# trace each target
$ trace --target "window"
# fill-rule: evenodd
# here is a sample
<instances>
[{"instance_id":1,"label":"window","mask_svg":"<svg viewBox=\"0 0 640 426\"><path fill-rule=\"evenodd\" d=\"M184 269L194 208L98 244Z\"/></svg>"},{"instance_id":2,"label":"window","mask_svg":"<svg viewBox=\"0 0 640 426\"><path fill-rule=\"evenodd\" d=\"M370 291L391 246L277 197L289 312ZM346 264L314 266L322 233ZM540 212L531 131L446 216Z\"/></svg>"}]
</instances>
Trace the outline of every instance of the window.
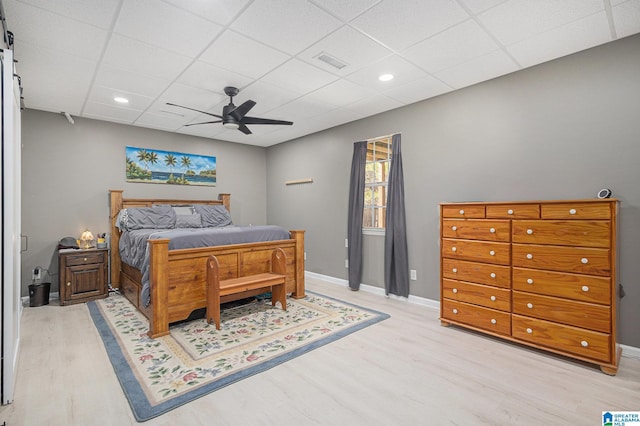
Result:
<instances>
[{"instance_id":1,"label":"window","mask_svg":"<svg viewBox=\"0 0 640 426\"><path fill-rule=\"evenodd\" d=\"M363 219L363 230L367 233L377 233L384 232L386 223L387 185L391 161L391 151L392 137L388 136L367 141L367 150L365 172L364 206Z\"/></svg>"}]
</instances>

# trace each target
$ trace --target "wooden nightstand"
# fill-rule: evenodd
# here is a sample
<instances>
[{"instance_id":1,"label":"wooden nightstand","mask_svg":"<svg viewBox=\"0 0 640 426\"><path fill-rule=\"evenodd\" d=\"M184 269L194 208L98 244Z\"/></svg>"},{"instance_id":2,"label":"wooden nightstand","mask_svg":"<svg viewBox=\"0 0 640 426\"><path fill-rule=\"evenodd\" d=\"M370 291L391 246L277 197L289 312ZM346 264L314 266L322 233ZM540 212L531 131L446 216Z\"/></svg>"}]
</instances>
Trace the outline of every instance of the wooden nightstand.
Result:
<instances>
[{"instance_id":1,"label":"wooden nightstand","mask_svg":"<svg viewBox=\"0 0 640 426\"><path fill-rule=\"evenodd\" d=\"M108 281L108 249L85 249L81 250L69 249L59 250L59 281L60 305L64 305L87 302L88 301L107 297L108 293L107 289Z\"/></svg>"}]
</instances>

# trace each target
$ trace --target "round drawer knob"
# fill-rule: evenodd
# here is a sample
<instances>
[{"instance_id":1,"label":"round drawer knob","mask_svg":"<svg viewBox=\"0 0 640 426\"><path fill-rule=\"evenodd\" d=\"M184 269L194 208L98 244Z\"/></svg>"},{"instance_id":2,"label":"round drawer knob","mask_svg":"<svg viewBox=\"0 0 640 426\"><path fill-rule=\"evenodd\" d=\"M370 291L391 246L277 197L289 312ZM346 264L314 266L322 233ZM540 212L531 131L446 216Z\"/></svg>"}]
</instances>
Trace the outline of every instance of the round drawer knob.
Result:
<instances>
[{"instance_id":1,"label":"round drawer knob","mask_svg":"<svg viewBox=\"0 0 640 426\"><path fill-rule=\"evenodd\" d=\"M490 233L495 233L496 232L495 228L490 228Z\"/></svg>"},{"instance_id":2,"label":"round drawer knob","mask_svg":"<svg viewBox=\"0 0 640 426\"><path fill-rule=\"evenodd\" d=\"M587 292L589 291L589 287L585 285L586 286L582 286L582 291Z\"/></svg>"},{"instance_id":3,"label":"round drawer knob","mask_svg":"<svg viewBox=\"0 0 640 426\"><path fill-rule=\"evenodd\" d=\"M83 260L85 263L87 260L86 256Z\"/></svg>"},{"instance_id":4,"label":"round drawer knob","mask_svg":"<svg viewBox=\"0 0 640 426\"><path fill-rule=\"evenodd\" d=\"M513 215L514 211L512 209L508 209L507 212L508 215Z\"/></svg>"},{"instance_id":5,"label":"round drawer knob","mask_svg":"<svg viewBox=\"0 0 640 426\"><path fill-rule=\"evenodd\" d=\"M492 301L496 301L496 297L495 296L491 296L490 299Z\"/></svg>"},{"instance_id":6,"label":"round drawer knob","mask_svg":"<svg viewBox=\"0 0 640 426\"><path fill-rule=\"evenodd\" d=\"M581 340L581 346L584 347L588 347L589 345L589 343L588 342L583 340L582 342Z\"/></svg>"},{"instance_id":7,"label":"round drawer knob","mask_svg":"<svg viewBox=\"0 0 640 426\"><path fill-rule=\"evenodd\" d=\"M452 291L454 294L457 294L458 290L455 288L453 288Z\"/></svg>"},{"instance_id":8,"label":"round drawer knob","mask_svg":"<svg viewBox=\"0 0 640 426\"><path fill-rule=\"evenodd\" d=\"M495 319L491 319L491 323L494 324L498 323L497 322L497 320Z\"/></svg>"},{"instance_id":9,"label":"round drawer knob","mask_svg":"<svg viewBox=\"0 0 640 426\"><path fill-rule=\"evenodd\" d=\"M488 253L492 256L496 255L495 254L495 251L492 250Z\"/></svg>"},{"instance_id":10,"label":"round drawer knob","mask_svg":"<svg viewBox=\"0 0 640 426\"><path fill-rule=\"evenodd\" d=\"M457 268L453 268L452 271L453 273L457 273Z\"/></svg>"},{"instance_id":11,"label":"round drawer knob","mask_svg":"<svg viewBox=\"0 0 640 426\"><path fill-rule=\"evenodd\" d=\"M457 226L453 226L450 228L454 231L458 230L457 229Z\"/></svg>"},{"instance_id":12,"label":"round drawer knob","mask_svg":"<svg viewBox=\"0 0 640 426\"><path fill-rule=\"evenodd\" d=\"M492 272L490 275L491 278L495 278L496 276L496 274Z\"/></svg>"},{"instance_id":13,"label":"round drawer knob","mask_svg":"<svg viewBox=\"0 0 640 426\"><path fill-rule=\"evenodd\" d=\"M464 215L464 211L462 208L459 212L460 215Z\"/></svg>"},{"instance_id":14,"label":"round drawer knob","mask_svg":"<svg viewBox=\"0 0 640 426\"><path fill-rule=\"evenodd\" d=\"M527 303L527 308L531 309L533 308L533 304L531 303Z\"/></svg>"},{"instance_id":15,"label":"round drawer knob","mask_svg":"<svg viewBox=\"0 0 640 426\"><path fill-rule=\"evenodd\" d=\"M527 229L526 233L529 235L532 235L533 234L533 230L531 229Z\"/></svg>"},{"instance_id":16,"label":"round drawer knob","mask_svg":"<svg viewBox=\"0 0 640 426\"><path fill-rule=\"evenodd\" d=\"M458 251L457 250L457 248L456 247L452 247L451 251L452 250L454 252Z\"/></svg>"},{"instance_id":17,"label":"round drawer knob","mask_svg":"<svg viewBox=\"0 0 640 426\"><path fill-rule=\"evenodd\" d=\"M571 215L575 215L577 213L576 209L570 209L569 212Z\"/></svg>"},{"instance_id":18,"label":"round drawer knob","mask_svg":"<svg viewBox=\"0 0 640 426\"><path fill-rule=\"evenodd\" d=\"M534 280L530 278L528 280L527 278L527 283L529 284L533 284Z\"/></svg>"},{"instance_id":19,"label":"round drawer knob","mask_svg":"<svg viewBox=\"0 0 640 426\"><path fill-rule=\"evenodd\" d=\"M532 330L531 328L527 328L526 331L528 334L532 334Z\"/></svg>"},{"instance_id":20,"label":"round drawer knob","mask_svg":"<svg viewBox=\"0 0 640 426\"><path fill-rule=\"evenodd\" d=\"M458 310L454 308L452 311L455 315L456 314L458 313Z\"/></svg>"},{"instance_id":21,"label":"round drawer knob","mask_svg":"<svg viewBox=\"0 0 640 426\"><path fill-rule=\"evenodd\" d=\"M587 263L589 262L587 258L582 258L581 261L581 263L585 264L589 264Z\"/></svg>"},{"instance_id":22,"label":"round drawer knob","mask_svg":"<svg viewBox=\"0 0 640 426\"><path fill-rule=\"evenodd\" d=\"M528 254L526 255L527 259L533 259L533 255L532 254Z\"/></svg>"},{"instance_id":23,"label":"round drawer knob","mask_svg":"<svg viewBox=\"0 0 640 426\"><path fill-rule=\"evenodd\" d=\"M68 281L66 284L67 287L70 287L71 285L70 281L69 283Z\"/></svg>"}]
</instances>

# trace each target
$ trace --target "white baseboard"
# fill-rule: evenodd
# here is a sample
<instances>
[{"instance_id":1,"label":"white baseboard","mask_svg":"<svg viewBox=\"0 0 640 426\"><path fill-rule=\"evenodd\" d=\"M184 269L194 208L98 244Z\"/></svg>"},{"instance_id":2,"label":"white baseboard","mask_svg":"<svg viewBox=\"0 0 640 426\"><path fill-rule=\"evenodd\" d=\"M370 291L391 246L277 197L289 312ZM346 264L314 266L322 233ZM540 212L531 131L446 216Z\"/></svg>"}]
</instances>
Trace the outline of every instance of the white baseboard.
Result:
<instances>
[{"instance_id":1,"label":"white baseboard","mask_svg":"<svg viewBox=\"0 0 640 426\"><path fill-rule=\"evenodd\" d=\"M365 284L361 284L359 288L363 291L388 297L393 299L406 301L412 303L435 309L439 309L440 305L439 301L435 300L411 295L407 298L394 295L385 296L385 289ZM348 287L348 281L346 280L307 271L305 271L305 277L320 279L331 283L343 286ZM622 356L628 358L635 358L640 359L640 348L621 344L618 345L622 348Z\"/></svg>"}]
</instances>

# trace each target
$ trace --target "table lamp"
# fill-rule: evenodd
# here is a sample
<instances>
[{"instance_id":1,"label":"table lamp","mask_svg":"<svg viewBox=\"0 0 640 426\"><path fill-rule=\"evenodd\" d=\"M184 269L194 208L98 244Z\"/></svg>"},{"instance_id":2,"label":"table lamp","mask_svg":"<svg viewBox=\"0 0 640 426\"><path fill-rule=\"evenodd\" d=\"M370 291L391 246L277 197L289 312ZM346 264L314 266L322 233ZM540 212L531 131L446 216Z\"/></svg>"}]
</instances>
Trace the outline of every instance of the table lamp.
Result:
<instances>
[{"instance_id":1,"label":"table lamp","mask_svg":"<svg viewBox=\"0 0 640 426\"><path fill-rule=\"evenodd\" d=\"M81 243L81 248L86 249L92 248L92 243L94 239L93 235L89 230L85 230L82 234L80 240L81 238L82 245Z\"/></svg>"}]
</instances>

